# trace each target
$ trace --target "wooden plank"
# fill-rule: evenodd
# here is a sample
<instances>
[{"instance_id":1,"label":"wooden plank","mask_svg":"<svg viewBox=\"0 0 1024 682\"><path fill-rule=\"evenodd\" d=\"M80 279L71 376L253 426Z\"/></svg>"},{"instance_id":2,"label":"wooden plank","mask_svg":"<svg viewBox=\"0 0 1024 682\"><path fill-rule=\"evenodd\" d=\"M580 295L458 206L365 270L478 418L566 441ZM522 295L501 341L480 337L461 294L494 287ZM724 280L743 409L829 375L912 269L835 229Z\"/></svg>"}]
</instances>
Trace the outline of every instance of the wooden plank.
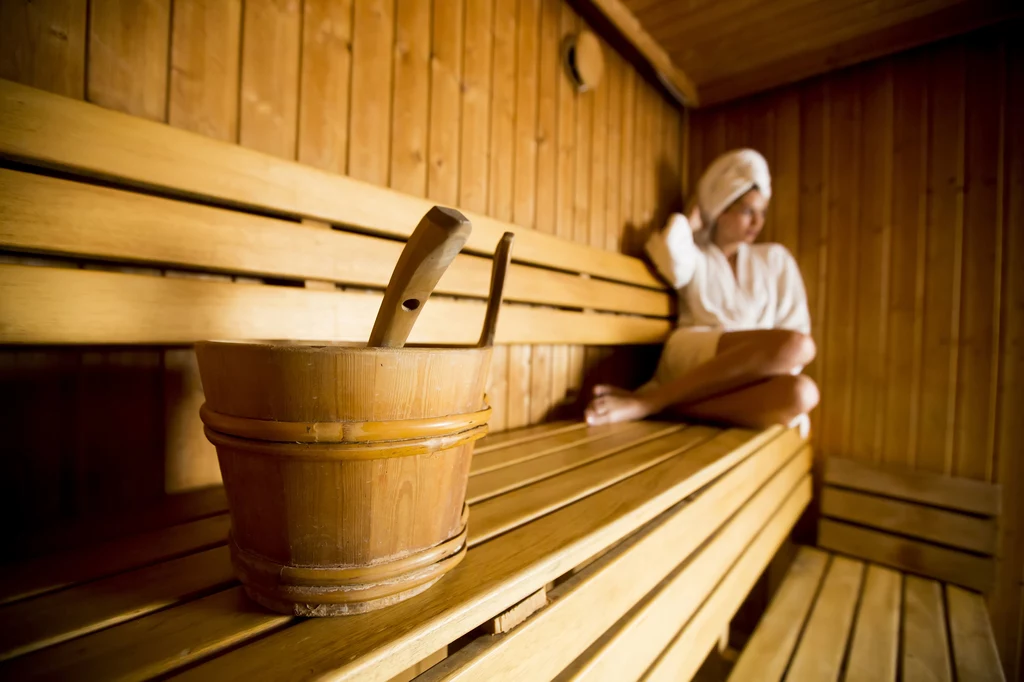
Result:
<instances>
[{"instance_id":1,"label":"wooden plank","mask_svg":"<svg viewBox=\"0 0 1024 682\"><path fill-rule=\"evenodd\" d=\"M425 196L427 179L427 141L430 100L431 20L431 4L417 0L392 0L395 4L393 80L390 93L382 91L383 83L374 83L371 87L380 94L370 96L392 98L390 132L378 123L377 135L390 135L390 169L388 185L396 190L415 196ZM354 89L357 107L362 93ZM353 144L362 144L354 139Z\"/></svg>"},{"instance_id":2,"label":"wooden plank","mask_svg":"<svg viewBox=\"0 0 1024 682\"><path fill-rule=\"evenodd\" d=\"M490 180L488 214L509 222L513 220L514 174L513 164L508 161L514 158L516 96L516 2L512 0L496 0L494 12L493 55L493 71L491 85L491 117L489 169Z\"/></svg>"},{"instance_id":3,"label":"wooden plank","mask_svg":"<svg viewBox=\"0 0 1024 682\"><path fill-rule=\"evenodd\" d=\"M924 575L983 591L991 589L994 579L994 564L991 559L918 541L903 538L822 518L819 525L819 546L828 549L913 573Z\"/></svg>"},{"instance_id":4,"label":"wooden plank","mask_svg":"<svg viewBox=\"0 0 1024 682\"><path fill-rule=\"evenodd\" d=\"M210 656L250 638L257 637L289 622L291 617L271 613L251 601L239 586L214 594L33 653L0 664L0 674L9 679L59 680L66 679L149 679Z\"/></svg>"},{"instance_id":5,"label":"wooden plank","mask_svg":"<svg viewBox=\"0 0 1024 682\"><path fill-rule=\"evenodd\" d=\"M520 625L538 611L547 606L548 602L546 587L539 590L487 622L482 626L485 632L490 635L498 635L506 633Z\"/></svg>"},{"instance_id":6,"label":"wooden plank","mask_svg":"<svg viewBox=\"0 0 1024 682\"><path fill-rule=\"evenodd\" d=\"M624 449L666 435L683 427L679 425L654 422L637 422L629 427L616 430L610 435L598 440L558 449L551 453L471 476L467 490L467 502L474 503L564 472L619 452Z\"/></svg>"},{"instance_id":7,"label":"wooden plank","mask_svg":"<svg viewBox=\"0 0 1024 682\"><path fill-rule=\"evenodd\" d=\"M909 55L893 63L893 115L894 139L900 142L893 147L893 176L898 182L898 191L892 192L892 223L902 227L893 231L891 250L891 275L887 326L888 338L886 370L888 377L902 377L902 381L888 381L885 402L886 425L881 460L887 464L912 467L917 454L918 413L921 365L921 352L924 297L923 274L924 241L926 237L926 184L928 149L928 92L924 55Z\"/></svg>"},{"instance_id":8,"label":"wooden plank","mask_svg":"<svg viewBox=\"0 0 1024 682\"><path fill-rule=\"evenodd\" d=\"M471 540L483 541L556 510L635 475L710 440L715 434L711 431L697 427L668 434L629 448L619 453L518 489L512 493L485 500L473 506L474 524L470 532Z\"/></svg>"},{"instance_id":9,"label":"wooden plank","mask_svg":"<svg viewBox=\"0 0 1024 682\"><path fill-rule=\"evenodd\" d=\"M639 75L631 68L626 68L623 98L623 123L620 162L622 170L621 196L620 200L621 210L620 220L622 225L617 244L617 250L625 252L629 238L636 226L634 214L635 204L631 174L634 162L636 123L636 103Z\"/></svg>"},{"instance_id":10,"label":"wooden plank","mask_svg":"<svg viewBox=\"0 0 1024 682\"><path fill-rule=\"evenodd\" d=\"M787 679L800 680L838 680L852 627L864 573L864 563L836 556L832 558L830 565L787 674Z\"/></svg>"},{"instance_id":11,"label":"wooden plank","mask_svg":"<svg viewBox=\"0 0 1024 682\"><path fill-rule=\"evenodd\" d=\"M945 585L946 604L953 658L957 680L1006 680L1000 660L986 606L982 596L962 589L953 585Z\"/></svg>"},{"instance_id":12,"label":"wooden plank","mask_svg":"<svg viewBox=\"0 0 1024 682\"><path fill-rule=\"evenodd\" d=\"M297 657L305 662L309 675L331 674L336 679L383 680L522 599L560 575L618 541L690 495L777 436L778 428L761 432L731 431L729 438L705 443L683 457L673 458L608 488L471 550L459 568L420 597L383 610L340 619L308 620L188 671L184 677L208 679L229 670L234 676L256 672L271 677L289 674Z\"/></svg>"},{"instance_id":13,"label":"wooden plank","mask_svg":"<svg viewBox=\"0 0 1024 682\"><path fill-rule=\"evenodd\" d=\"M529 423L534 424L544 422L552 406L551 395L551 387L552 369L551 365L552 345L537 345L532 347L531 354L530 383L530 406Z\"/></svg>"},{"instance_id":14,"label":"wooden plank","mask_svg":"<svg viewBox=\"0 0 1024 682\"><path fill-rule=\"evenodd\" d=\"M168 95L168 124L225 141L235 142L238 136L240 45L242 26L242 4L240 0L230 0L226 2L206 2L202 0L185 0L174 3L170 61L170 83Z\"/></svg>"},{"instance_id":15,"label":"wooden plank","mask_svg":"<svg viewBox=\"0 0 1024 682\"><path fill-rule=\"evenodd\" d=\"M707 598L714 593L718 582L751 544L794 495L799 497L809 483L810 451L805 450L772 475L755 494L749 489L738 510L730 503L734 516L724 523L699 551L690 553L681 565L670 568L666 579L655 587L560 675L559 680L610 680L637 679L650 667ZM758 481L759 485L767 478L762 474ZM672 552L677 560L683 552ZM721 518L712 512L711 518Z\"/></svg>"},{"instance_id":16,"label":"wooden plank","mask_svg":"<svg viewBox=\"0 0 1024 682\"><path fill-rule=\"evenodd\" d=\"M501 432L507 428L508 386L508 361L509 355L508 346L495 346L492 356L487 392L488 400L492 409L492 413L489 422L489 427L492 431Z\"/></svg>"},{"instance_id":17,"label":"wooden plank","mask_svg":"<svg viewBox=\"0 0 1024 682\"><path fill-rule=\"evenodd\" d=\"M864 586L846 667L844 680L851 682L882 682L887 680L893 682L897 679L900 618L902 596L902 576L897 572L874 565L868 565L866 572Z\"/></svg>"},{"instance_id":18,"label":"wooden plank","mask_svg":"<svg viewBox=\"0 0 1024 682\"><path fill-rule=\"evenodd\" d=\"M0 81L0 152L6 156L102 176L137 185L159 187L176 194L204 197L217 203L248 206L283 215L312 218L333 224L345 224L392 236L407 237L432 203L427 201L222 142L53 95L7 81ZM640 260L571 243L536 231L518 229L503 220L465 211L475 227L468 246L470 251L491 254L505 230L517 232L515 259L657 288L661 286ZM252 168L262 168L262 173L252 174Z\"/></svg>"},{"instance_id":19,"label":"wooden plank","mask_svg":"<svg viewBox=\"0 0 1024 682\"><path fill-rule=\"evenodd\" d=\"M621 200L622 179L620 157L622 144L623 114L624 69L629 68L614 49L608 49L608 55L605 87L609 90L608 101L606 171L606 186L607 192L605 226L605 240L602 248L614 251L618 251L622 231Z\"/></svg>"},{"instance_id":20,"label":"wooden plank","mask_svg":"<svg viewBox=\"0 0 1024 682\"><path fill-rule=\"evenodd\" d=\"M856 351L854 368L849 452L880 459L885 414L877 408L884 398L889 377L886 373L887 323L888 292L891 266L889 257L892 226L889 217L891 208L893 179L892 152L894 137L892 122L892 75L888 64L864 67L861 82L863 140L859 182L860 226L855 230L857 261L856 325L854 347Z\"/></svg>"},{"instance_id":21,"label":"wooden plank","mask_svg":"<svg viewBox=\"0 0 1024 682\"><path fill-rule=\"evenodd\" d=\"M907 682L922 680L941 682L953 680L949 657L948 640L940 583L912 576L906 576L905 581L902 640L901 679Z\"/></svg>"},{"instance_id":22,"label":"wooden plank","mask_svg":"<svg viewBox=\"0 0 1024 682\"><path fill-rule=\"evenodd\" d=\"M180 555L224 544L230 521L225 513L208 518L176 525L123 539L111 540L55 555L50 554L34 559L4 565L0 573L0 604L7 604L148 565Z\"/></svg>"},{"instance_id":23,"label":"wooden plank","mask_svg":"<svg viewBox=\"0 0 1024 682\"><path fill-rule=\"evenodd\" d=\"M532 441L570 431L574 431L587 428L586 424L581 422L557 421L502 433L493 433L476 442L474 449L474 460L472 465L474 469L479 466L476 461L484 454L515 445Z\"/></svg>"},{"instance_id":24,"label":"wooden plank","mask_svg":"<svg viewBox=\"0 0 1024 682\"><path fill-rule=\"evenodd\" d=\"M862 137L862 107L859 86L859 72L847 72L836 77L829 91L832 121L830 127L827 174L829 186L843 188L829 196L828 211L829 234L826 267L827 316L823 324L822 345L828 349L821 357L821 393L825 398L821 412L819 439L821 449L827 456L850 452L856 348L856 315L859 292L857 276L858 251L857 236L860 219L860 148Z\"/></svg>"},{"instance_id":25,"label":"wooden plank","mask_svg":"<svg viewBox=\"0 0 1024 682\"><path fill-rule=\"evenodd\" d=\"M33 599L8 605L0 609L0 661L22 655L165 608L217 585L226 585L234 580L228 557L228 547L220 547L160 563L122 575L117 575Z\"/></svg>"},{"instance_id":26,"label":"wooden plank","mask_svg":"<svg viewBox=\"0 0 1024 682\"><path fill-rule=\"evenodd\" d=\"M621 0L594 0L593 5L598 8L622 34L628 42L636 48L653 67L661 78L663 83L680 103L692 107L700 106L700 98L696 85L673 61L658 41L654 40Z\"/></svg>"},{"instance_id":27,"label":"wooden plank","mask_svg":"<svg viewBox=\"0 0 1024 682\"><path fill-rule=\"evenodd\" d=\"M878 496L827 486L822 489L821 504L821 515L907 536L915 537L966 550L991 555L996 551L996 525L994 521Z\"/></svg>"},{"instance_id":28,"label":"wooden plank","mask_svg":"<svg viewBox=\"0 0 1024 682\"><path fill-rule=\"evenodd\" d=\"M595 91L577 92L576 99L575 160L574 180L575 184L574 205L574 220L572 237L575 242L589 244L591 178L594 171L591 161L593 152L592 141Z\"/></svg>"},{"instance_id":29,"label":"wooden plank","mask_svg":"<svg viewBox=\"0 0 1024 682\"><path fill-rule=\"evenodd\" d=\"M368 2L354 2L353 25L351 95L350 106L348 175L379 186L388 185L388 162L390 158L390 127L392 107L392 55L395 33L395 0L372 0Z\"/></svg>"},{"instance_id":30,"label":"wooden plank","mask_svg":"<svg viewBox=\"0 0 1024 682\"><path fill-rule=\"evenodd\" d=\"M575 205L576 139L577 95L574 86L564 68L558 68L558 140L556 202L558 209L555 234L562 239L569 240L574 239L575 221ZM573 11L568 5L557 0L546 0L546 5L555 5L559 11L559 39L561 52L561 42L575 31L577 19Z\"/></svg>"},{"instance_id":31,"label":"wooden plank","mask_svg":"<svg viewBox=\"0 0 1024 682\"><path fill-rule=\"evenodd\" d=\"M297 157L298 161L335 173L347 173L350 88L352 69L352 0L305 0L303 4L300 85L299 95Z\"/></svg>"},{"instance_id":32,"label":"wooden plank","mask_svg":"<svg viewBox=\"0 0 1024 682\"><path fill-rule=\"evenodd\" d=\"M724 576L713 593L642 679L649 681L691 679L737 611L781 544L785 541L793 526L811 498L811 482L806 478L789 497L783 506Z\"/></svg>"},{"instance_id":33,"label":"wooden plank","mask_svg":"<svg viewBox=\"0 0 1024 682\"><path fill-rule=\"evenodd\" d=\"M539 87L538 72L539 58L540 0L519 0L518 13L515 19L515 92L512 162L512 223L535 229L536 223L537 157L537 120ZM500 163L507 164L510 158L503 158Z\"/></svg>"},{"instance_id":34,"label":"wooden plank","mask_svg":"<svg viewBox=\"0 0 1024 682\"><path fill-rule=\"evenodd\" d=\"M729 676L730 681L743 682L756 680L777 681L782 679L818 592L829 558L826 553L805 546L800 548L779 589L750 639L744 646Z\"/></svg>"},{"instance_id":35,"label":"wooden plank","mask_svg":"<svg viewBox=\"0 0 1024 682\"><path fill-rule=\"evenodd\" d=\"M0 244L16 250L45 252L123 261L133 261L293 279L315 279L377 287L386 286L403 245L394 241L321 228L325 225L304 220L309 229L290 222L0 168L0 198L5 204L0 216ZM598 280L583 280L576 276L513 263L507 274L505 300L613 310L666 317L671 306L666 293ZM482 298L487 296L492 265L488 258L460 254L438 285L437 292Z\"/></svg>"},{"instance_id":36,"label":"wooden plank","mask_svg":"<svg viewBox=\"0 0 1024 682\"><path fill-rule=\"evenodd\" d=\"M477 679L550 679L560 671L559 679L579 679L586 674L592 679L628 679L594 667L596 660L585 671L578 669L578 660L566 670L565 666L595 641L627 611L668 575L672 577L673 592L666 585L635 624L624 626L617 631L628 639L610 660L629 663L641 670L646 666L638 661L642 639L633 636L642 625L649 627L648 636L661 630L648 624L659 617L664 621L666 604L675 612L696 610L705 595L713 589L718 576L747 545L809 470L810 456L795 460L781 449L765 448L728 474L728 478L697 497L693 502L679 504L554 589L551 607L507 635L487 641L486 645L453 655L441 668L425 678L425 682ZM682 573L672 574L683 557L691 559ZM698 529L685 522L698 514L704 520ZM695 554L703 542L713 536L708 547ZM593 603L601 603L602 609L594 610ZM653 649L652 660L661 647ZM689 580L689 591L682 587Z\"/></svg>"},{"instance_id":37,"label":"wooden plank","mask_svg":"<svg viewBox=\"0 0 1024 682\"><path fill-rule=\"evenodd\" d=\"M493 2L466 2L462 86L461 149L459 167L459 205L473 212L486 213L489 207L490 109L493 45Z\"/></svg>"},{"instance_id":38,"label":"wooden plank","mask_svg":"<svg viewBox=\"0 0 1024 682\"><path fill-rule=\"evenodd\" d=\"M773 194L773 236L775 241L782 244L795 256L800 250L799 234L800 214L800 187L802 176L800 162L800 151L802 115L798 90L790 88L779 94L774 100L775 121L774 138L775 157L771 163Z\"/></svg>"},{"instance_id":39,"label":"wooden plank","mask_svg":"<svg viewBox=\"0 0 1024 682\"><path fill-rule=\"evenodd\" d=\"M537 148L537 178L535 194L536 214L536 229L551 234L557 234L560 206L557 201L559 178L559 154L561 142L559 137L560 95L560 85L564 79L561 61L561 14L560 3L555 0L541 0L538 48Z\"/></svg>"},{"instance_id":40,"label":"wooden plank","mask_svg":"<svg viewBox=\"0 0 1024 682\"><path fill-rule=\"evenodd\" d=\"M958 337L962 278L964 122L965 103L963 54L958 43L937 48L932 56L928 75L930 91L928 229L925 250L925 275L921 389L918 446L915 469L953 475L953 431L957 385L959 345L948 340Z\"/></svg>"},{"instance_id":41,"label":"wooden plank","mask_svg":"<svg viewBox=\"0 0 1024 682\"><path fill-rule=\"evenodd\" d=\"M86 43L87 0L46 0L42 2L4 2L0 6L0 77L76 99L84 98Z\"/></svg>"},{"instance_id":42,"label":"wooden plank","mask_svg":"<svg viewBox=\"0 0 1024 682\"><path fill-rule=\"evenodd\" d=\"M167 88L170 29L170 0L142 3L120 0L97 0L90 3L88 58L86 78L86 99L101 106L156 121L165 121L167 116Z\"/></svg>"},{"instance_id":43,"label":"wooden plank","mask_svg":"<svg viewBox=\"0 0 1024 682\"><path fill-rule=\"evenodd\" d=\"M953 463L952 473L956 476L993 481L995 470L995 411L998 358L999 300L1002 277L1000 255L1003 238L1000 211L999 180L1002 148L1006 145L1001 122L1004 115L1004 75L1000 65L1004 57L989 37L979 37L966 42L964 94L965 101L964 166L964 185L962 229L966 230L962 243L962 271L958 337L958 374L956 379Z\"/></svg>"},{"instance_id":44,"label":"wooden plank","mask_svg":"<svg viewBox=\"0 0 1024 682\"><path fill-rule=\"evenodd\" d=\"M246 147L286 159L295 159L297 148L300 46L302 26L299 3L277 3L269 0L246 3L243 19L241 68L241 93L239 109L239 143Z\"/></svg>"},{"instance_id":45,"label":"wooden plank","mask_svg":"<svg viewBox=\"0 0 1024 682\"><path fill-rule=\"evenodd\" d=\"M432 44L430 63L430 114L429 118L427 195L430 199L449 206L459 204L460 116L463 105L461 87L463 53L464 3L460 0L455 2L436 3L433 8Z\"/></svg>"},{"instance_id":46,"label":"wooden plank","mask_svg":"<svg viewBox=\"0 0 1024 682\"><path fill-rule=\"evenodd\" d=\"M164 444L164 491L174 494L223 483L215 448L205 436L199 410L205 400L197 362L194 351L190 348L165 350L163 354L164 422L163 432Z\"/></svg>"},{"instance_id":47,"label":"wooden plank","mask_svg":"<svg viewBox=\"0 0 1024 682\"><path fill-rule=\"evenodd\" d=\"M523 345L513 345L508 348L507 411L507 428L516 428L530 424L530 412L532 347Z\"/></svg>"},{"instance_id":48,"label":"wooden plank","mask_svg":"<svg viewBox=\"0 0 1024 682\"><path fill-rule=\"evenodd\" d=\"M605 224L607 216L608 134L607 124L609 101L609 84L606 65L604 79L600 86L583 94L585 98L590 97L593 101L593 115L590 140L584 143L590 147L590 182L588 243L595 248L605 248ZM604 42L599 40L603 54L608 54L608 47Z\"/></svg>"},{"instance_id":49,"label":"wooden plank","mask_svg":"<svg viewBox=\"0 0 1024 682\"><path fill-rule=\"evenodd\" d=\"M103 344L108 343L190 343L207 338L286 338L306 340L362 341L367 338L381 297L374 293L316 291L280 286L266 286L164 278L141 275L23 266L0 265L0 316L10 321L0 328L0 338L5 343ZM657 343L669 333L669 321L598 313L583 314L551 309L509 305L503 309L497 337L499 343ZM484 303L435 298L422 316L409 342L415 343L475 344L483 319ZM131 301L123 297L127 286L134 292Z\"/></svg>"},{"instance_id":50,"label":"wooden plank","mask_svg":"<svg viewBox=\"0 0 1024 682\"><path fill-rule=\"evenodd\" d=\"M938 475L917 471L895 470L885 470L848 459L831 457L826 460L823 482L853 489L976 514L992 516L1000 514L1000 500L999 487L984 482Z\"/></svg>"}]
</instances>

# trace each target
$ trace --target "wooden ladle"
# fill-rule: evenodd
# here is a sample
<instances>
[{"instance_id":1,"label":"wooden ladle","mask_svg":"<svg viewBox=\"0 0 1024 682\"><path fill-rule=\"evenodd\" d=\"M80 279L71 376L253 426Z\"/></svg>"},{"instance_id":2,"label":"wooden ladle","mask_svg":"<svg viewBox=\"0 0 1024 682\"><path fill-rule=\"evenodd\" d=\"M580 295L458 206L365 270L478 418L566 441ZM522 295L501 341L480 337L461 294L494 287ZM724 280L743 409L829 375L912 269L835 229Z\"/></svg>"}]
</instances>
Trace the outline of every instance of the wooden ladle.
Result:
<instances>
[{"instance_id":1,"label":"wooden ladle","mask_svg":"<svg viewBox=\"0 0 1024 682\"><path fill-rule=\"evenodd\" d=\"M369 338L368 347L400 348L404 346L415 322L441 277L464 245L471 232L471 222L456 209L434 206L422 219L413 232L400 256L387 287Z\"/></svg>"},{"instance_id":2,"label":"wooden ladle","mask_svg":"<svg viewBox=\"0 0 1024 682\"><path fill-rule=\"evenodd\" d=\"M514 232L505 232L499 242L494 254L489 293L482 332L477 347L489 347L493 345L496 332L498 315L502 299L504 283L511 258L511 250L514 239Z\"/></svg>"}]
</instances>

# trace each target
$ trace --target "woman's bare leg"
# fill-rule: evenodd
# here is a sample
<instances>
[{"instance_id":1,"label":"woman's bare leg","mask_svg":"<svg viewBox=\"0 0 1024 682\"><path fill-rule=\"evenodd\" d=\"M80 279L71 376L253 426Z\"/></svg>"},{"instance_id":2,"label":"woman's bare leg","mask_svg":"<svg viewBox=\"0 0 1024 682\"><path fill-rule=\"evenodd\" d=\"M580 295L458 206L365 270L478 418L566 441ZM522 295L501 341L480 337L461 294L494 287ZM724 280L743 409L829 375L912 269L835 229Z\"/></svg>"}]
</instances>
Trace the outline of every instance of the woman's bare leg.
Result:
<instances>
[{"instance_id":1,"label":"woman's bare leg","mask_svg":"<svg viewBox=\"0 0 1024 682\"><path fill-rule=\"evenodd\" d=\"M695 404L670 408L669 412L681 416L706 421L731 424L753 428L761 428L776 424L788 424L799 415L807 413L818 404L819 394L816 384L810 378L803 375L774 377Z\"/></svg>"},{"instance_id":2,"label":"woman's bare leg","mask_svg":"<svg viewBox=\"0 0 1024 682\"><path fill-rule=\"evenodd\" d=\"M790 375L796 368L804 366L813 360L815 351L813 340L807 335L786 330L751 330L724 333L719 340L716 355L673 382L647 391L629 394L616 391L604 385L595 386L594 397L584 414L590 425L642 419L675 405L692 405L774 376Z\"/></svg>"}]
</instances>

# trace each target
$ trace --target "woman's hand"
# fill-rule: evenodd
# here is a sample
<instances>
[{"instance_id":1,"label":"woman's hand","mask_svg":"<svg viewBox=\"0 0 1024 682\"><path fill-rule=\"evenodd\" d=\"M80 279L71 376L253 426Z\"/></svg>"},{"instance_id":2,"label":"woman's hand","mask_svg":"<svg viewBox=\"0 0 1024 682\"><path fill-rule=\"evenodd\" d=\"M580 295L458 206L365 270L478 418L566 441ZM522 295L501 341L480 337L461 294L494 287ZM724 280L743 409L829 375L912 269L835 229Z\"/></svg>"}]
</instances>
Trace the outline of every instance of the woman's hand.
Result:
<instances>
[{"instance_id":1,"label":"woman's hand","mask_svg":"<svg viewBox=\"0 0 1024 682\"><path fill-rule=\"evenodd\" d=\"M698 232L704 227L699 206L697 202L693 201L690 206L687 213L687 219L690 225L692 232Z\"/></svg>"}]
</instances>

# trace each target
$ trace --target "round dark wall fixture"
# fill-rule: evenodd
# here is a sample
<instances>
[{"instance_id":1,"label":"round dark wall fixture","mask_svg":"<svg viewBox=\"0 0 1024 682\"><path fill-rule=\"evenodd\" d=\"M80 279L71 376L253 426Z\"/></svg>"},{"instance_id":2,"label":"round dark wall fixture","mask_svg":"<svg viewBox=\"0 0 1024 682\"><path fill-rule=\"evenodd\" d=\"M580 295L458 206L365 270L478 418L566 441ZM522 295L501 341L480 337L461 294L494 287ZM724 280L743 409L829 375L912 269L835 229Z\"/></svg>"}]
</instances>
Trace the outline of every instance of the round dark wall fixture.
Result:
<instances>
[{"instance_id":1,"label":"round dark wall fixture","mask_svg":"<svg viewBox=\"0 0 1024 682\"><path fill-rule=\"evenodd\" d=\"M582 31L578 34L567 36L563 43L563 61L566 68L567 74L579 92L585 92L597 88L603 76L604 61L600 43L596 36L588 31Z\"/></svg>"}]
</instances>

